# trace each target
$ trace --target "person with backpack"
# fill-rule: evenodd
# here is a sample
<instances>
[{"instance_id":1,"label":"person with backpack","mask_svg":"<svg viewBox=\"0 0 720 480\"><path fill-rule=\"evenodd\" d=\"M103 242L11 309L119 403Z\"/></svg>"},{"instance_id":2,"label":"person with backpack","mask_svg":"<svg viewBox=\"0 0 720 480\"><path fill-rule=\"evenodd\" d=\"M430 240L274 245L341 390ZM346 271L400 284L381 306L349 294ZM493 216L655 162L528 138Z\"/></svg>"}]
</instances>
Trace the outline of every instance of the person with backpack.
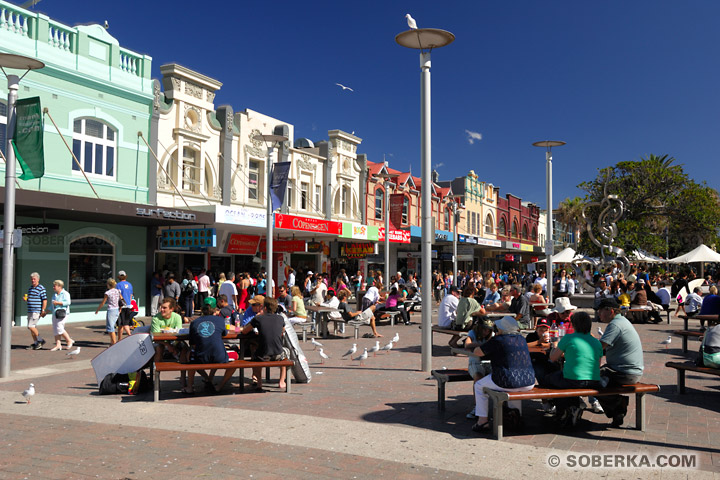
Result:
<instances>
[{"instance_id":1,"label":"person with backpack","mask_svg":"<svg viewBox=\"0 0 720 480\"><path fill-rule=\"evenodd\" d=\"M194 303L195 293L197 290L197 284L193 278L192 274L189 270L184 273L184 278L181 285L181 304L185 313L184 313L186 317L191 318L194 313Z\"/></svg>"}]
</instances>

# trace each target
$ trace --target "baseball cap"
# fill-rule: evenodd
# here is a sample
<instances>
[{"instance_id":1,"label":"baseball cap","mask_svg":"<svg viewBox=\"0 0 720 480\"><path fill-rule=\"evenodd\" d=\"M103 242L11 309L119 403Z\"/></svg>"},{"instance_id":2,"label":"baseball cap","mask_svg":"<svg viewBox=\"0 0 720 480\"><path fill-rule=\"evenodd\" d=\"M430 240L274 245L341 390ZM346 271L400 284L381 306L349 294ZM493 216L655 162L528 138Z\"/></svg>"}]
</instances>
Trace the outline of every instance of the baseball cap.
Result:
<instances>
[{"instance_id":1,"label":"baseball cap","mask_svg":"<svg viewBox=\"0 0 720 480\"><path fill-rule=\"evenodd\" d=\"M313 272L309 270L310 271L307 271L306 275L308 276L313 275Z\"/></svg>"},{"instance_id":2,"label":"baseball cap","mask_svg":"<svg viewBox=\"0 0 720 480\"><path fill-rule=\"evenodd\" d=\"M118 273L118 276L127 276L125 271L124 270L120 270Z\"/></svg>"},{"instance_id":3,"label":"baseball cap","mask_svg":"<svg viewBox=\"0 0 720 480\"><path fill-rule=\"evenodd\" d=\"M451 286L449 291L451 292L449 293L453 293L458 292L459 294L460 290L455 286Z\"/></svg>"},{"instance_id":4,"label":"baseball cap","mask_svg":"<svg viewBox=\"0 0 720 480\"><path fill-rule=\"evenodd\" d=\"M539 327L543 326L548 327L550 326L548 322L547 318L539 318L537 321L535 328L537 329Z\"/></svg>"},{"instance_id":5,"label":"baseball cap","mask_svg":"<svg viewBox=\"0 0 720 480\"><path fill-rule=\"evenodd\" d=\"M265 300L265 297L262 295L256 295L247 303L252 304L258 304L263 305Z\"/></svg>"},{"instance_id":6,"label":"baseball cap","mask_svg":"<svg viewBox=\"0 0 720 480\"><path fill-rule=\"evenodd\" d=\"M216 299L213 297L207 297L203 302L203 304L211 307L212 308L216 308L217 304Z\"/></svg>"},{"instance_id":7,"label":"baseball cap","mask_svg":"<svg viewBox=\"0 0 720 480\"><path fill-rule=\"evenodd\" d=\"M619 308L619 304L615 298L613 297L609 297L611 298L605 298L600 301L598 305L598 310L605 308L615 308L615 309Z\"/></svg>"}]
</instances>

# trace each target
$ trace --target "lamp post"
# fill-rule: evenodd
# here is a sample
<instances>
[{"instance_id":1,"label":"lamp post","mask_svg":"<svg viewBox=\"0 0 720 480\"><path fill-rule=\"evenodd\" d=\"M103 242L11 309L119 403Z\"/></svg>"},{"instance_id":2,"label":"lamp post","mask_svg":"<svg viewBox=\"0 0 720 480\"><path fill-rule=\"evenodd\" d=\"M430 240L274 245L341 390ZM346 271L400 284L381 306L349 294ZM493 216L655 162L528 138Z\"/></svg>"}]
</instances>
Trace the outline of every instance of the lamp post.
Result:
<instances>
[{"instance_id":1,"label":"lamp post","mask_svg":"<svg viewBox=\"0 0 720 480\"><path fill-rule=\"evenodd\" d=\"M552 294L553 271L552 266L552 259L554 251L553 232L552 197L552 160L551 147L566 145L565 141L540 141L533 143L533 146L546 148L546 188L547 196L546 241L545 245L547 265L546 266L546 274L548 302L552 303L553 299Z\"/></svg>"},{"instance_id":2,"label":"lamp post","mask_svg":"<svg viewBox=\"0 0 720 480\"><path fill-rule=\"evenodd\" d=\"M13 232L15 224L15 193L16 171L16 157L10 141L14 133L16 118L16 100L20 82L30 70L44 68L44 63L33 58L9 54L0 54L0 68L6 76L8 83L7 121L6 128L6 143L5 198L3 222L4 226L2 277L1 286L2 300L0 306L0 379L10 375L11 331L14 318L13 303L14 263ZM6 73L4 68L26 70L22 77Z\"/></svg>"},{"instance_id":3,"label":"lamp post","mask_svg":"<svg viewBox=\"0 0 720 480\"><path fill-rule=\"evenodd\" d=\"M288 140L286 136L266 134L268 135L257 135L252 138L255 140L262 141L266 144L268 153L267 158L266 172L264 186L265 184L266 210L266 259L267 257L266 268L267 277L266 284L266 295L268 291L273 298L274 296L273 281L273 243L274 215L272 207L272 201L270 193L270 183L272 172L272 156L276 144Z\"/></svg>"},{"instance_id":4,"label":"lamp post","mask_svg":"<svg viewBox=\"0 0 720 480\"><path fill-rule=\"evenodd\" d=\"M385 173L375 175L384 180L385 198L384 227L385 231L384 242L384 255L385 267L384 271L385 275L385 288L389 293L390 279L390 244L389 240L390 234L389 226L390 204L390 195L389 193L391 184L390 179L395 178L397 176Z\"/></svg>"},{"instance_id":5,"label":"lamp post","mask_svg":"<svg viewBox=\"0 0 720 480\"><path fill-rule=\"evenodd\" d=\"M421 179L422 196L421 200L422 222L421 258L422 264L421 272L422 276L422 318L421 367L423 371L430 372L432 368L432 343L431 322L432 297L431 262L431 248L434 231L432 224L431 185L431 108L430 81L431 53L432 49L443 47L453 42L456 37L448 31L437 29L412 29L396 35L395 39L398 44L404 47L420 50L421 86Z\"/></svg>"}]
</instances>

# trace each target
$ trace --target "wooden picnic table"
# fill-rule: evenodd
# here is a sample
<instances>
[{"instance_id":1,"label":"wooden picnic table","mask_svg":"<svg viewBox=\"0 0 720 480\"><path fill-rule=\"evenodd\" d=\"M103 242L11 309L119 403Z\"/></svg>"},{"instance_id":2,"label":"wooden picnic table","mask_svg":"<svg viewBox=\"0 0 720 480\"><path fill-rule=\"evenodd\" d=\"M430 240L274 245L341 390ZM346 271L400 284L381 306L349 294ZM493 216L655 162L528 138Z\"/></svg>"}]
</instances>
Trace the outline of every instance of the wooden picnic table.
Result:
<instances>
[{"instance_id":1,"label":"wooden picnic table","mask_svg":"<svg viewBox=\"0 0 720 480\"><path fill-rule=\"evenodd\" d=\"M328 319L327 315L330 313L340 312L340 310L335 308L321 305L309 305L311 306L306 306L306 310L314 313L319 314L320 321L315 324L319 326L318 332L321 337L326 338L328 335L328 331L327 327Z\"/></svg>"}]
</instances>

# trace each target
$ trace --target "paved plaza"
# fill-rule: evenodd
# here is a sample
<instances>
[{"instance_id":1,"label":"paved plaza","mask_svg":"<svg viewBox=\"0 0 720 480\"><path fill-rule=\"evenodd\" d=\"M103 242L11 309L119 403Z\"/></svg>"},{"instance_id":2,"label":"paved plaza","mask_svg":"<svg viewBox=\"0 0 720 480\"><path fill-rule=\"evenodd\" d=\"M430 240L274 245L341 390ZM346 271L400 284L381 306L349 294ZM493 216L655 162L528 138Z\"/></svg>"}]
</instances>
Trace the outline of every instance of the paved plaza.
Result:
<instances>
[{"instance_id":1,"label":"paved plaza","mask_svg":"<svg viewBox=\"0 0 720 480\"><path fill-rule=\"evenodd\" d=\"M662 478L711 478L720 476L720 383L715 377L688 375L688 395L677 395L674 372L664 367L666 360L683 361L679 336L668 348L659 344L673 329L682 328L682 321L675 318L672 325L636 325L644 344L646 372L642 381L661 385L661 393L647 396L647 424L645 433L634 430L633 398L623 429L610 428L607 417L586 412L576 431L560 431L542 413L539 402L524 402L525 427L522 432L508 432L503 443L470 431L472 421L465 418L472 405L471 382L448 384L446 412L438 412L436 381L420 370L420 314L413 314L413 326L379 326L385 344L398 331L401 341L390 353L368 358L364 365L341 357L354 342L351 337L321 340L330 358L323 366L309 343L304 344L314 377L310 384L293 384L291 395L277 389L276 379L268 384L265 393L238 393L236 380L219 395L182 396L175 374L165 374L160 403L152 403L152 393L135 396L99 396L90 362L109 343L101 322L70 325L69 332L83 351L75 360L61 352L24 350L30 337L24 327L13 328L12 376L0 382L1 478L99 478L116 479L165 478L397 478L401 479L482 477L495 478L545 477ZM698 468L553 468L548 465L551 455L566 459L585 454L648 455L652 462L660 455L694 455ZM449 355L446 336L435 335L433 368L466 366L467 359ZM28 406L19 394L33 381L37 394ZM358 349L374 345L373 339L359 339ZM51 328L45 325L40 332L47 338ZM690 341L690 351L697 351L699 343Z\"/></svg>"}]
</instances>

